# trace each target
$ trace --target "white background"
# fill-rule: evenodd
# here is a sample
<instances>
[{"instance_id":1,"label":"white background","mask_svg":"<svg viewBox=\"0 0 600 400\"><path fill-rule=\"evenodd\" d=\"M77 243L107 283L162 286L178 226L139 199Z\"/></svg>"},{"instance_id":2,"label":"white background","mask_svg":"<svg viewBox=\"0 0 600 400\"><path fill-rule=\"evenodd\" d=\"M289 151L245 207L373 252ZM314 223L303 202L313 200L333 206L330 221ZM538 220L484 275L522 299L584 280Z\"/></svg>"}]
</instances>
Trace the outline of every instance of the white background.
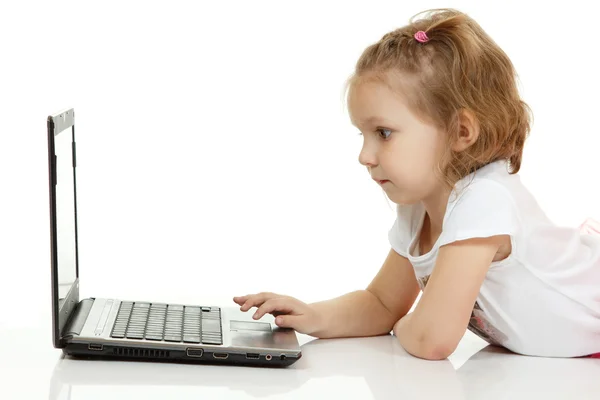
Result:
<instances>
[{"instance_id":1,"label":"white background","mask_svg":"<svg viewBox=\"0 0 600 400\"><path fill-rule=\"evenodd\" d=\"M586 2L544 3L543 10L522 1L485 2L465 1L367 1L350 2L206 1L3 2L0 6L0 175L2 186L0 200L0 299L4 305L0 327L50 324L50 300L48 184L46 117L69 106L76 109L81 295L90 296L233 305L231 296L266 290L290 294L310 303L366 287L388 252L387 232L394 219L393 207L357 160L362 139L349 121L342 95L343 84L364 48L426 7L455 6L475 18L510 56L519 72L523 97L536 115L531 137L527 143L521 176L552 219L560 225L578 226L587 216L600 218L597 157L600 131L597 123L600 61L595 53L597 14L585 7Z\"/></svg>"}]
</instances>

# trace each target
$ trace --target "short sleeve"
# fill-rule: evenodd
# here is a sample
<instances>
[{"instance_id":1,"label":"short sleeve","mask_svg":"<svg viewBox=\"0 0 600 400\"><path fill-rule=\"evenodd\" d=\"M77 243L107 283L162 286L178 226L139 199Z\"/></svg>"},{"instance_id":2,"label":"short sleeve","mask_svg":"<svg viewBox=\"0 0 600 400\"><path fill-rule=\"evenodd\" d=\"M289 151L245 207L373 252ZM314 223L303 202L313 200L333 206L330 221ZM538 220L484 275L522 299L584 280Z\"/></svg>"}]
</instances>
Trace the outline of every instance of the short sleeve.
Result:
<instances>
[{"instance_id":1,"label":"short sleeve","mask_svg":"<svg viewBox=\"0 0 600 400\"><path fill-rule=\"evenodd\" d=\"M392 249L402 256L408 258L409 248L411 242L416 230L416 226L418 223L418 216L420 208L416 205L397 205L396 210L396 218L391 228L388 232L388 239Z\"/></svg>"},{"instance_id":2,"label":"short sleeve","mask_svg":"<svg viewBox=\"0 0 600 400\"><path fill-rule=\"evenodd\" d=\"M520 226L516 204L508 189L499 183L488 179L474 181L463 189L464 190L450 211L444 223L439 246L462 240L473 238L481 238L499 235L508 235L513 236L518 233Z\"/></svg>"}]
</instances>

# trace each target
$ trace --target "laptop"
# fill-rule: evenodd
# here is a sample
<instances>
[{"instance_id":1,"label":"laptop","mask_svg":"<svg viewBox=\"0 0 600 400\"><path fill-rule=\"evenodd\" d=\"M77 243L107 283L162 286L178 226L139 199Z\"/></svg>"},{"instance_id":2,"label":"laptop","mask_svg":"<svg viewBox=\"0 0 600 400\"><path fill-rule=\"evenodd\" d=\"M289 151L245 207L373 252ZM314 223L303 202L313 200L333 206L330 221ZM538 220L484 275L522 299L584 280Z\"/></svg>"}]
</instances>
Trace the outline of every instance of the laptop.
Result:
<instances>
[{"instance_id":1,"label":"laptop","mask_svg":"<svg viewBox=\"0 0 600 400\"><path fill-rule=\"evenodd\" d=\"M47 122L48 136L49 185L51 240L51 276L53 345L65 354L76 357L121 359L283 367L291 365L301 358L301 350L295 331L276 326L272 317L259 322L252 320L250 313L245 313L236 308L226 309L212 304L190 305L95 297L80 299L77 220L75 116L74 109L70 108L49 116Z\"/></svg>"}]
</instances>

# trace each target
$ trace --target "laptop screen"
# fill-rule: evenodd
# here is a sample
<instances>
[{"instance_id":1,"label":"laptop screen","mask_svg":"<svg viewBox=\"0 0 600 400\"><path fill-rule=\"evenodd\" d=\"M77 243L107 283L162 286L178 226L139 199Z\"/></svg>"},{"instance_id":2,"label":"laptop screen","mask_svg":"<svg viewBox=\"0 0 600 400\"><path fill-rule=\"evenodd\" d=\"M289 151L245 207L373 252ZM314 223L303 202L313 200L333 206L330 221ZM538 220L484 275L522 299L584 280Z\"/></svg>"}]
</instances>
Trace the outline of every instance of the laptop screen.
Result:
<instances>
[{"instance_id":1,"label":"laptop screen","mask_svg":"<svg viewBox=\"0 0 600 400\"><path fill-rule=\"evenodd\" d=\"M56 184L55 188L56 198L56 227L58 287L59 309L64 300L77 277L77 272L75 205L74 173L73 158L73 126L67 128L54 137L56 161Z\"/></svg>"}]
</instances>

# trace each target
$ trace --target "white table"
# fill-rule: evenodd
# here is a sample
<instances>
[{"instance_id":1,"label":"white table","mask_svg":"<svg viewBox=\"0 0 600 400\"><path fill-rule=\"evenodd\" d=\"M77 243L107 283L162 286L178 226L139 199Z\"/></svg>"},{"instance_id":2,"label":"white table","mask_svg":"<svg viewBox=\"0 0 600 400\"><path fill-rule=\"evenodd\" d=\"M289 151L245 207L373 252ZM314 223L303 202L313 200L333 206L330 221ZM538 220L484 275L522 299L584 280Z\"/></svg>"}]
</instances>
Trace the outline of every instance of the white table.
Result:
<instances>
[{"instance_id":1,"label":"white table","mask_svg":"<svg viewBox=\"0 0 600 400\"><path fill-rule=\"evenodd\" d=\"M0 399L115 400L190 399L247 399L251 398L290 399L340 398L345 399L567 399L600 399L600 359L549 359L519 356L491 347L470 333L465 336L456 352L446 361L427 361L414 358L404 351L393 336L367 338L320 340L299 334L304 357L291 367L284 369L135 362L77 360L63 357L62 352L52 347L50 326L46 323L32 328L6 327L0 330L2 361L0 369Z\"/></svg>"}]
</instances>

